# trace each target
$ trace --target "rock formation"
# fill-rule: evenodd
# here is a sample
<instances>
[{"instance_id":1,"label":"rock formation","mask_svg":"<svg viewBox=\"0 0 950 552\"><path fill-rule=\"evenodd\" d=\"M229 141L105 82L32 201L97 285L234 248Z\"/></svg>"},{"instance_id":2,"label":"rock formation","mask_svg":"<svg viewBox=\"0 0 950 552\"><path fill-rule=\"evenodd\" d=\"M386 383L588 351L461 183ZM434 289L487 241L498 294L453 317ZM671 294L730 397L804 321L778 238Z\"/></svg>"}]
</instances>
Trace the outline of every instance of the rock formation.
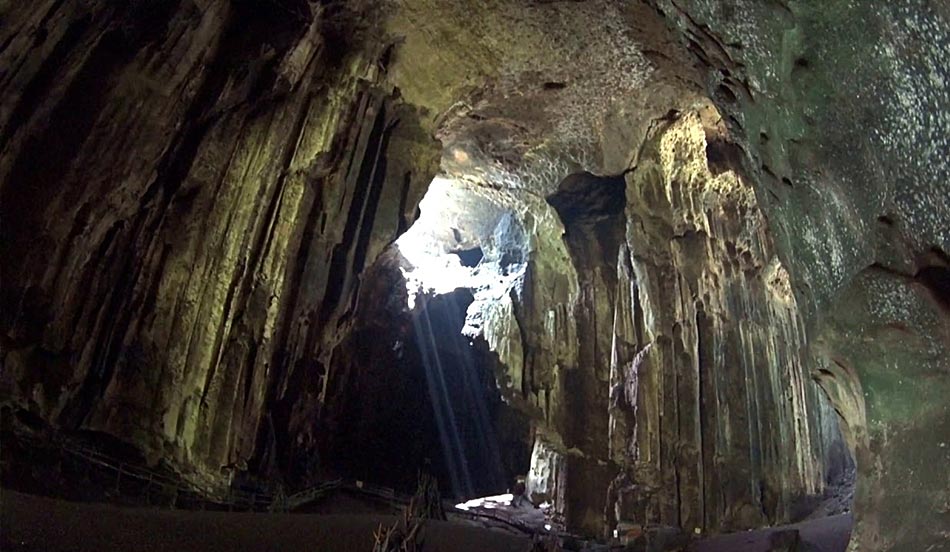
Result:
<instances>
[{"instance_id":1,"label":"rock formation","mask_svg":"<svg viewBox=\"0 0 950 552\"><path fill-rule=\"evenodd\" d=\"M663 0L550 2L223 0L0 2L0 173L2 400L65 431L114 436L197 482L223 486L238 471L299 486L333 473L410 486L428 450L443 488L464 496L527 472L527 494L550 502L570 529L603 537L619 523L657 524L700 533L729 531L802 518L857 463L856 550L922 550L945 541L950 520L950 309L949 12L941 3ZM435 292L402 237L413 240L461 280ZM455 445L447 445L442 416L461 429Z\"/></svg>"}]
</instances>

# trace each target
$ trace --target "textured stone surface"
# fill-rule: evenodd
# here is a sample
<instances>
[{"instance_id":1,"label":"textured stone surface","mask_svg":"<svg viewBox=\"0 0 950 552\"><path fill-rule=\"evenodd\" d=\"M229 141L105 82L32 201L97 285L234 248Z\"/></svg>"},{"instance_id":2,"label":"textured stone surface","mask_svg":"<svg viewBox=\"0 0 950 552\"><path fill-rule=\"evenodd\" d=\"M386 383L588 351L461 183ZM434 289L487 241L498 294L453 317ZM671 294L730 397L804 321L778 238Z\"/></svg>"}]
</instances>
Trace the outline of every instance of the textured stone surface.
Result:
<instances>
[{"instance_id":1,"label":"textured stone surface","mask_svg":"<svg viewBox=\"0 0 950 552\"><path fill-rule=\"evenodd\" d=\"M619 450L633 471L631 492L646 511L632 513L632 519L654 519L669 525L706 530L717 528L740 529L786 521L798 515L796 501L819 494L832 478L830 449L838 438L833 412L809 375L809 366L800 354L807 343L801 316L750 185L729 169L721 172L707 160L709 151L721 137L719 127L703 127L704 113L692 113L669 125L646 149L637 170L629 175L629 220L627 234L641 313L633 318L642 326L641 335L620 334L615 368L623 378L637 378L635 417L621 410L617 414L635 422L637 450Z\"/></svg>"},{"instance_id":2,"label":"textured stone surface","mask_svg":"<svg viewBox=\"0 0 950 552\"><path fill-rule=\"evenodd\" d=\"M494 372L512 456L501 463L530 467L519 451L535 450L529 481L575 529L600 534L618 520L714 531L794 519L846 467L830 407L811 379L829 396L859 466L856 547L862 550L916 550L947 541L950 475L947 254L950 237L948 11L940 2L671 1L314 2L300 0L0 1L0 214L2 218L2 396L64 428L105 431L212 483L243 469L301 484L335 463L351 466L352 445L384 437L388 411L370 403L395 400L413 387L386 369L398 354L385 339L410 337L391 244L413 221L425 187L439 167L508 217L479 241L507 245L524 266L497 302L475 300L480 361ZM624 175L626 199L616 196L616 179L584 174ZM384 477L398 480L412 470L404 465Z\"/></svg>"},{"instance_id":3,"label":"textured stone surface","mask_svg":"<svg viewBox=\"0 0 950 552\"><path fill-rule=\"evenodd\" d=\"M311 452L313 418L319 405L331 350L345 329L363 268L411 221L415 205L434 171L438 149L418 127L414 110L400 103L380 80L383 52L327 42L358 29L334 29L320 12L292 18L276 4L259 7L214 0L206 2L7 4L3 30L3 179L4 257L19 262L3 264L4 384L25 406L64 426L113 433L208 476L259 459L260 469L290 471L295 461Z\"/></svg>"},{"instance_id":4,"label":"textured stone surface","mask_svg":"<svg viewBox=\"0 0 950 552\"><path fill-rule=\"evenodd\" d=\"M459 191L489 199L494 208L478 207L485 199L455 199L478 213L507 208L523 230L522 252L528 262L523 278L512 282L511 293L479 319L478 333L497 355L503 371L498 380L507 403L534 420L536 433L527 487L539 496L551 500L570 528L600 535L619 522L657 524L703 531L733 530L784 522L804 516L848 467L834 412L811 377L804 325L785 271L776 255L752 187L734 172L727 133L714 108L707 106L661 123L639 153L639 166L624 178L599 178L583 172L565 177L543 204L535 194L504 179L456 185ZM453 211L444 211L447 226L477 233L477 223ZM491 247L483 237L480 243L490 257Z\"/></svg>"},{"instance_id":5,"label":"textured stone surface","mask_svg":"<svg viewBox=\"0 0 950 552\"><path fill-rule=\"evenodd\" d=\"M926 399L950 391L946 298L950 214L947 151L950 121L948 10L942 3L911 2L718 2L661 0L656 3L684 37L707 76L707 88L724 113L757 172L756 190L771 224L777 252L787 268L816 358L817 374L853 434L860 474L854 547L860 550L912 550L947 541L950 452L946 449L948 413L943 401ZM903 400L916 384L923 387L913 402ZM931 467L920 471L918 461Z\"/></svg>"}]
</instances>

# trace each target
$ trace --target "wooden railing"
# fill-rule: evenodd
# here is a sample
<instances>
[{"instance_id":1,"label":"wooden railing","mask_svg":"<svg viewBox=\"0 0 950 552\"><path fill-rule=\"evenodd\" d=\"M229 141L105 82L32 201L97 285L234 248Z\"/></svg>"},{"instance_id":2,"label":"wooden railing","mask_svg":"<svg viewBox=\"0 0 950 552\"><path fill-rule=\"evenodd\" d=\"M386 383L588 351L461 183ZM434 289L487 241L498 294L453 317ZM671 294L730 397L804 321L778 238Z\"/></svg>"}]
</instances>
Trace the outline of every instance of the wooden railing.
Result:
<instances>
[{"instance_id":1,"label":"wooden railing","mask_svg":"<svg viewBox=\"0 0 950 552\"><path fill-rule=\"evenodd\" d=\"M28 454L27 464L32 466L37 459L34 451L45 450L42 457L58 456L64 462L70 464L73 471L95 475L103 492L126 502L130 500L143 502L148 506L195 510L268 511L273 503L273 493L264 489L249 489L223 488L218 490L204 489L200 486L144 466L115 458L87 445L66 439L42 440L21 433L17 438Z\"/></svg>"}]
</instances>

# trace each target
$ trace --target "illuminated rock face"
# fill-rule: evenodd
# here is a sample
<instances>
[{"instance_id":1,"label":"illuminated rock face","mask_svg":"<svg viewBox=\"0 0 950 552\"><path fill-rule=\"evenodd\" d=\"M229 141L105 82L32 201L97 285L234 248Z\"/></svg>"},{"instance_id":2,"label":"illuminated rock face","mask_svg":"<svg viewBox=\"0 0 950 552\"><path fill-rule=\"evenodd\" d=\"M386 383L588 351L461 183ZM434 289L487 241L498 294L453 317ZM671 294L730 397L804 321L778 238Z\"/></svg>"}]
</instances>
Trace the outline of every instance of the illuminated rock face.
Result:
<instances>
[{"instance_id":1,"label":"illuminated rock face","mask_svg":"<svg viewBox=\"0 0 950 552\"><path fill-rule=\"evenodd\" d=\"M842 475L834 457L844 451L834 412L811 378L809 359L801 354L807 343L803 320L751 185L730 168L715 164L714 148L722 146L721 126L704 126L719 119L707 110L686 115L658 135L629 179L627 242L630 251L635 290L631 301L641 312L618 315L618 319L634 318L634 326L619 326L614 365L615 382L637 378L636 412L618 408L618 431L635 432L637 447L632 450L622 439L614 453L631 467L637 487L620 496L636 507L629 519L657 518L667 524L689 528L736 530L793 519L808 510L808 497L820 496L826 485Z\"/></svg>"},{"instance_id":2,"label":"illuminated rock face","mask_svg":"<svg viewBox=\"0 0 950 552\"><path fill-rule=\"evenodd\" d=\"M4 57L2 191L4 259L3 301L5 395L61 426L107 432L141 445L151 458L164 457L204 478L220 479L226 470L251 466L264 473L299 472L312 456L318 414L334 345L346 335L362 270L411 222L416 205L436 169L438 146L418 125L416 111L398 100L382 78L384 49L358 43L359 28L316 15L303 19L289 16L275 5L264 8L225 1L189 2L47 2L4 6Z\"/></svg>"},{"instance_id":3,"label":"illuminated rock face","mask_svg":"<svg viewBox=\"0 0 950 552\"><path fill-rule=\"evenodd\" d=\"M536 271L530 261L518 313L492 320L500 327L517 326L528 339L527 353L514 364L501 357L517 394L534 404L543 396L544 408L534 414L538 428L528 481L529 491L552 500L572 528L599 535L621 522L664 525L702 531L738 530L802 518L851 468L833 409L811 377L804 323L751 186L721 159L728 140L713 108L707 106L658 127L641 150L638 167L623 178L598 178L580 173L566 178L548 199L563 227L563 242L551 252L539 236L528 260L559 257L566 247L567 261L560 270ZM506 350L508 333L487 326L485 336L491 348ZM577 281L574 291L561 296L551 278L555 275ZM567 352L553 361L543 356L545 338ZM556 321L558 311L566 313L560 326ZM516 193L508 201L517 207Z\"/></svg>"},{"instance_id":4,"label":"illuminated rock face","mask_svg":"<svg viewBox=\"0 0 950 552\"><path fill-rule=\"evenodd\" d=\"M510 224L500 234L521 257L507 293L480 304L471 328L505 405L497 421L513 455L502 463L529 470L528 489L551 500L573 528L599 535L618 519L716 531L789 520L846 467L828 396L859 467L855 548L862 550L921 550L946 540L950 439L947 293L950 207L947 203L948 13L939 3L678 2L441 2L414 0L384 6L355 0L323 7L300 0L44 1L0 4L0 214L2 218L2 397L64 428L106 432L211 483L238 469L301 484L344 462L345 451L385 433L388 410L373 405L411 393L410 379L388 378L396 338L408 336L405 287L391 244L411 226L426 187L438 171L464 181L503 211ZM625 199L610 195L618 179L576 180L585 173L622 176ZM412 465L385 474L392 481L412 475Z\"/></svg>"},{"instance_id":5,"label":"illuminated rock face","mask_svg":"<svg viewBox=\"0 0 950 552\"><path fill-rule=\"evenodd\" d=\"M945 5L911 2L818 4L793 0L779 3L657 0L656 4L685 36L708 78L707 88L756 168L755 188L803 318L815 375L831 398L856 451L859 478L856 499L856 526L851 546L857 550L913 550L944 546L950 521L950 452L947 445L950 403L939 398L950 394L950 355L948 351L947 270L950 247L950 196L947 192L950 159L946 155L950 112L948 12Z\"/></svg>"}]
</instances>

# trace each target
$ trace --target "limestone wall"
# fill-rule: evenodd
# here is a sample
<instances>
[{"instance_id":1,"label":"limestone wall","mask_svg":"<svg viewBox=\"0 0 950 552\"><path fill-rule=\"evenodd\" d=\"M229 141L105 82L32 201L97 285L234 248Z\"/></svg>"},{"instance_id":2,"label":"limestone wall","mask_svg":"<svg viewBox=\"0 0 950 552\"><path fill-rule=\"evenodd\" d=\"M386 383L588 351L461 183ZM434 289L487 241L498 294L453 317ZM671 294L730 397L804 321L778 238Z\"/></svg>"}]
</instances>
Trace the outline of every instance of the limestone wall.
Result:
<instances>
[{"instance_id":1,"label":"limestone wall","mask_svg":"<svg viewBox=\"0 0 950 552\"><path fill-rule=\"evenodd\" d=\"M276 5L248 6L222 0L203 2L51 2L5 4L2 91L3 152L0 157L3 227L4 395L63 427L109 432L143 447L151 458L164 457L212 478L257 459L261 470L288 470L308 455L333 344L345 333L362 270L412 220L416 204L434 172L439 147L417 125L414 110L401 104L382 83L384 49L362 49L358 27L337 28L319 12L295 16Z\"/></svg>"}]
</instances>

